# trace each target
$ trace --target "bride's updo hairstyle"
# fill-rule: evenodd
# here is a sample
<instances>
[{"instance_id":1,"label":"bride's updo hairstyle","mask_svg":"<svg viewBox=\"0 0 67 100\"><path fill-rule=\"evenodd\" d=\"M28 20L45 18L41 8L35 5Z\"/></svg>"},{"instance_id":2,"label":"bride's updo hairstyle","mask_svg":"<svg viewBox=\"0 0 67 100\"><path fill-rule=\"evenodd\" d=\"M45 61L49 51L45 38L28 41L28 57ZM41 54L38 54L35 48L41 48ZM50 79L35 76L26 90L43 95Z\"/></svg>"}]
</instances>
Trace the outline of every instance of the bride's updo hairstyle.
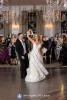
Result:
<instances>
[{"instance_id":1,"label":"bride's updo hairstyle","mask_svg":"<svg viewBox=\"0 0 67 100\"><path fill-rule=\"evenodd\" d=\"M35 42L37 39L40 43L41 39L41 38L39 34L35 34L34 37Z\"/></svg>"}]
</instances>

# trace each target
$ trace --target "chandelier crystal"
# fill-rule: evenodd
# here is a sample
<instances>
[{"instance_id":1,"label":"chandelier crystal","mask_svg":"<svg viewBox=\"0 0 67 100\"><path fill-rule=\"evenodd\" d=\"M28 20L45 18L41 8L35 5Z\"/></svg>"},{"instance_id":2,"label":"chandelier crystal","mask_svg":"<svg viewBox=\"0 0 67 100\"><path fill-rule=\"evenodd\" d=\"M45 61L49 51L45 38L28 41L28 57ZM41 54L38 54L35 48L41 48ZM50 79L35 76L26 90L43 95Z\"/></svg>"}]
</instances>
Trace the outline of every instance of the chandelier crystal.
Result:
<instances>
[{"instance_id":1,"label":"chandelier crystal","mask_svg":"<svg viewBox=\"0 0 67 100\"><path fill-rule=\"evenodd\" d=\"M64 2L67 1L66 0L64 1L64 0L46 0L46 6L45 10L46 8L45 13L45 21L50 21L48 22L52 21L50 22L60 21L61 19L61 10L63 9L64 5L64 3L67 8L67 2L66 3Z\"/></svg>"},{"instance_id":2,"label":"chandelier crystal","mask_svg":"<svg viewBox=\"0 0 67 100\"><path fill-rule=\"evenodd\" d=\"M67 9L67 0L64 0L64 8Z\"/></svg>"},{"instance_id":3,"label":"chandelier crystal","mask_svg":"<svg viewBox=\"0 0 67 100\"><path fill-rule=\"evenodd\" d=\"M2 0L0 0L0 8L3 8L4 1Z\"/></svg>"}]
</instances>

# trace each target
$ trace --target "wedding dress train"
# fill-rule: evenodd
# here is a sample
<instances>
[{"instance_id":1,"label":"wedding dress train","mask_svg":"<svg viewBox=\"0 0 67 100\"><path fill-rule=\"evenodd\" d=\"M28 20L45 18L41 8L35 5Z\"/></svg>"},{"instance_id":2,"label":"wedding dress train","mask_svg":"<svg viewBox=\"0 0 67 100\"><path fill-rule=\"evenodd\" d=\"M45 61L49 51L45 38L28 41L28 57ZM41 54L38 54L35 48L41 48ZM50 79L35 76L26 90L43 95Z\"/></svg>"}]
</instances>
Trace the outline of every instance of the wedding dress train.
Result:
<instances>
[{"instance_id":1,"label":"wedding dress train","mask_svg":"<svg viewBox=\"0 0 67 100\"><path fill-rule=\"evenodd\" d=\"M30 82L37 82L42 80L45 79L46 75L48 75L48 72L44 66L43 59L42 54L41 56L40 50L41 44L38 45L34 43L33 46L33 48L29 55L30 55L29 60L29 68L27 70L27 75L25 79L25 81Z\"/></svg>"}]
</instances>

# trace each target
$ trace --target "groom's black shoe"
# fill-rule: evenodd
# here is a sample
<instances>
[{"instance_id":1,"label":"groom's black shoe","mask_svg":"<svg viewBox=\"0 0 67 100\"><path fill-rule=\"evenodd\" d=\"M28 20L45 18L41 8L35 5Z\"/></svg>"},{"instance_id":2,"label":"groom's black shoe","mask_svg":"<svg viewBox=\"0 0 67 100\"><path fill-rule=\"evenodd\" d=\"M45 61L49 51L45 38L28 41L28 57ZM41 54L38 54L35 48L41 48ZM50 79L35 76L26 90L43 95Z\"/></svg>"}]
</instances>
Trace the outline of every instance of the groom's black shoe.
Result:
<instances>
[{"instance_id":1,"label":"groom's black shoe","mask_svg":"<svg viewBox=\"0 0 67 100\"><path fill-rule=\"evenodd\" d=\"M25 78L27 74L25 73L23 74L21 74L21 78Z\"/></svg>"},{"instance_id":2,"label":"groom's black shoe","mask_svg":"<svg viewBox=\"0 0 67 100\"><path fill-rule=\"evenodd\" d=\"M27 76L25 75L21 75L21 78L25 78Z\"/></svg>"}]
</instances>

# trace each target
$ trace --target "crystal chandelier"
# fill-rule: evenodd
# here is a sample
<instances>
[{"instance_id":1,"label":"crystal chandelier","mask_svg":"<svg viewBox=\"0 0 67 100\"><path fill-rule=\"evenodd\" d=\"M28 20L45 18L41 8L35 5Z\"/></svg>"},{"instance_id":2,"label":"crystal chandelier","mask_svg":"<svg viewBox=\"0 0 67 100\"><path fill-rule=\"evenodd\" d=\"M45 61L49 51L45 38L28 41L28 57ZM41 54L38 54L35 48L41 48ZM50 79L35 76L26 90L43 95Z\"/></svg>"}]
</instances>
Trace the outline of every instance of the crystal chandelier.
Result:
<instances>
[{"instance_id":1,"label":"crystal chandelier","mask_svg":"<svg viewBox=\"0 0 67 100\"><path fill-rule=\"evenodd\" d=\"M64 0L46 0L46 4L49 5L50 5L54 8L58 9L59 8L60 9L64 3Z\"/></svg>"},{"instance_id":2,"label":"crystal chandelier","mask_svg":"<svg viewBox=\"0 0 67 100\"><path fill-rule=\"evenodd\" d=\"M61 9L59 10L63 9L67 9L67 0L46 0L46 5L50 5L51 6L55 9Z\"/></svg>"},{"instance_id":3,"label":"crystal chandelier","mask_svg":"<svg viewBox=\"0 0 67 100\"><path fill-rule=\"evenodd\" d=\"M8 2L8 0L0 0L0 10L3 8L4 4Z\"/></svg>"},{"instance_id":4,"label":"crystal chandelier","mask_svg":"<svg viewBox=\"0 0 67 100\"><path fill-rule=\"evenodd\" d=\"M64 8L67 9L67 0L64 0Z\"/></svg>"},{"instance_id":5,"label":"crystal chandelier","mask_svg":"<svg viewBox=\"0 0 67 100\"><path fill-rule=\"evenodd\" d=\"M0 8L2 8L4 3L4 1L2 0L0 0Z\"/></svg>"},{"instance_id":6,"label":"crystal chandelier","mask_svg":"<svg viewBox=\"0 0 67 100\"><path fill-rule=\"evenodd\" d=\"M46 6L45 10L46 8L45 13L45 20L50 21L48 22L53 22L61 20L61 10L64 6L64 0L46 0ZM65 1L66 1L67 0L65 0ZM67 5L66 6L67 8Z\"/></svg>"}]
</instances>

